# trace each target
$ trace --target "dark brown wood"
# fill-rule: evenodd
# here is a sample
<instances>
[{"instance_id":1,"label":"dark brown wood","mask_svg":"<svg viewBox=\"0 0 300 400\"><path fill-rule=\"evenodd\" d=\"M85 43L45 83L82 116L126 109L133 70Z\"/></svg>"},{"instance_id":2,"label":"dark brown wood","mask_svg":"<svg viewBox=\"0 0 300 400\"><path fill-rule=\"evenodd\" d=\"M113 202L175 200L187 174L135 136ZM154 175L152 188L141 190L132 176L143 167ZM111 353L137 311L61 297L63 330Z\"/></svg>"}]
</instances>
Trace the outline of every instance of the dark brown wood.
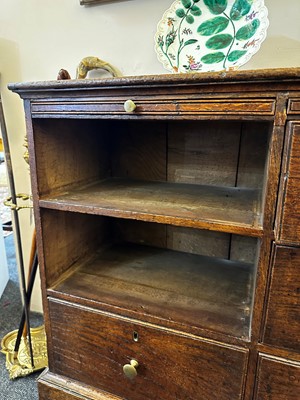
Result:
<instances>
[{"instance_id":1,"label":"dark brown wood","mask_svg":"<svg viewBox=\"0 0 300 400\"><path fill-rule=\"evenodd\" d=\"M72 380L52 373L47 369L39 378L38 384L39 392L39 400L71 400L75 399L94 400L122 400L119 396L115 396L111 394L96 390L94 387L82 384L77 381Z\"/></svg>"},{"instance_id":2,"label":"dark brown wood","mask_svg":"<svg viewBox=\"0 0 300 400\"><path fill-rule=\"evenodd\" d=\"M150 327L133 322L111 316L102 315L84 308L71 306L50 300L50 312L52 323L52 333L54 338L54 365L50 366L53 372L69 377L133 400L158 398L163 400L204 398L208 400L218 398L226 400L241 399L243 391L244 371L247 361L247 351L232 347L224 347L217 343L212 343ZM129 363L131 359L135 359L139 362L137 378L131 381L124 376L122 369L124 364ZM138 339L134 340L134 331L138 335ZM84 365L84 376L82 372L82 365Z\"/></svg>"},{"instance_id":3,"label":"dark brown wood","mask_svg":"<svg viewBox=\"0 0 300 400\"><path fill-rule=\"evenodd\" d=\"M282 197L282 203L279 203L279 207L282 207L282 214L281 219L277 226L280 240L298 244L300 243L300 165L300 122L292 122L289 126L285 149L286 157L284 161L284 165L282 175L281 189Z\"/></svg>"},{"instance_id":4,"label":"dark brown wood","mask_svg":"<svg viewBox=\"0 0 300 400\"><path fill-rule=\"evenodd\" d=\"M255 112L259 115L265 115L270 116L274 115L274 100L250 100L245 101L237 100L233 101L227 100L226 101L217 99L210 101L192 101L186 102L185 99L170 103L160 100L155 101L147 99L139 98L137 112L131 116L156 116L158 106L160 116L177 116L181 114L188 116L207 115L213 115L217 110L225 115L249 115ZM128 117L124 108L124 103L127 97L123 97L113 102L108 101L104 99L101 101L97 100L89 101L64 102L64 107L62 108L60 103L50 101L42 103L33 103L32 108L33 115L36 117L51 115L60 116L69 115L83 116L87 114L93 116L100 116L109 113L119 116L126 115Z\"/></svg>"},{"instance_id":5,"label":"dark brown wood","mask_svg":"<svg viewBox=\"0 0 300 400\"><path fill-rule=\"evenodd\" d=\"M188 326L192 323L193 325L223 332L239 337L248 337L249 313L252 287L253 283L251 277L253 266L247 264L195 255L187 256L179 252L143 246L123 244L97 252L97 258L76 266L75 271L63 281L47 292L53 296L65 295L74 296L80 301L81 297L91 300L90 304L97 302L110 304L121 309L137 311L142 310L144 315L141 319L147 320L147 315L151 315L161 319L178 321Z\"/></svg>"},{"instance_id":6,"label":"dark brown wood","mask_svg":"<svg viewBox=\"0 0 300 400\"><path fill-rule=\"evenodd\" d=\"M234 83L241 84L246 84L250 81L250 86L257 90L257 86L261 83L268 86L268 89L278 91L277 85L281 83L281 90L289 90L289 86L296 90L295 85L299 80L300 72L300 68L279 68L277 69L246 70L199 73L183 74L167 74L139 76L127 76L118 78L95 80L78 80L56 81L28 82L11 84L7 85L10 90L18 92L24 98L26 97L35 98L38 92L44 92L43 96L45 99L45 92L62 90L69 89L83 89L87 90L92 88L121 87L123 89L129 87L155 87L157 91L161 90L161 86L168 85L177 85L175 92L183 86L200 83L212 85L216 83L223 84ZM243 96L249 97L247 93ZM263 96L268 96L265 92Z\"/></svg>"},{"instance_id":7,"label":"dark brown wood","mask_svg":"<svg viewBox=\"0 0 300 400\"><path fill-rule=\"evenodd\" d=\"M289 100L288 113L291 114L299 114L300 112L300 99L291 99Z\"/></svg>"},{"instance_id":8,"label":"dark brown wood","mask_svg":"<svg viewBox=\"0 0 300 400\"><path fill-rule=\"evenodd\" d=\"M45 285L48 287L52 285L73 265L83 259L95 253L98 247L104 240L107 225L105 220L101 218L94 219L89 215L82 214L57 212L46 210L42 210L43 230L44 235L43 240L43 247L44 261L46 269L45 278Z\"/></svg>"},{"instance_id":9,"label":"dark brown wood","mask_svg":"<svg viewBox=\"0 0 300 400\"><path fill-rule=\"evenodd\" d=\"M273 358L263 354L259 358L259 362L257 383L255 393L253 399L256 400L298 400L300 392L300 364L290 362L287 360Z\"/></svg>"},{"instance_id":10,"label":"dark brown wood","mask_svg":"<svg viewBox=\"0 0 300 400\"><path fill-rule=\"evenodd\" d=\"M66 211L74 211L115 217L136 219L151 222L169 223L175 225L203 229L212 229L220 231L240 234L245 233L251 236L263 236L263 231L260 223L259 202L259 194L256 190L199 185L176 184L160 182L126 180L122 179L111 179L92 185L52 196L43 197L39 202L40 207Z\"/></svg>"},{"instance_id":11,"label":"dark brown wood","mask_svg":"<svg viewBox=\"0 0 300 400\"><path fill-rule=\"evenodd\" d=\"M265 343L258 343L257 348L257 349L260 353L268 354L266 355L276 357L287 359L286 360L294 361L299 363L300 361L300 353L295 352L288 349L283 348L275 347L271 344L269 345Z\"/></svg>"},{"instance_id":12,"label":"dark brown wood","mask_svg":"<svg viewBox=\"0 0 300 400\"><path fill-rule=\"evenodd\" d=\"M274 249L274 255L270 281L270 291L267 306L266 320L263 341L268 344L281 347L292 350L300 353L300 320L299 316L300 300L300 248L277 246Z\"/></svg>"},{"instance_id":13,"label":"dark brown wood","mask_svg":"<svg viewBox=\"0 0 300 400\"><path fill-rule=\"evenodd\" d=\"M71 80L10 85L25 101L35 217L49 355L49 370L39 381L41 399L133 399L189 399L294 400L299 388L297 378L290 380L299 369L299 241L300 167L299 161L300 93L300 68L288 69L131 77L96 80ZM140 362L137 380L129 383L122 374L122 365L134 358ZM137 106L134 112L126 114L123 103L131 98Z\"/></svg>"}]
</instances>

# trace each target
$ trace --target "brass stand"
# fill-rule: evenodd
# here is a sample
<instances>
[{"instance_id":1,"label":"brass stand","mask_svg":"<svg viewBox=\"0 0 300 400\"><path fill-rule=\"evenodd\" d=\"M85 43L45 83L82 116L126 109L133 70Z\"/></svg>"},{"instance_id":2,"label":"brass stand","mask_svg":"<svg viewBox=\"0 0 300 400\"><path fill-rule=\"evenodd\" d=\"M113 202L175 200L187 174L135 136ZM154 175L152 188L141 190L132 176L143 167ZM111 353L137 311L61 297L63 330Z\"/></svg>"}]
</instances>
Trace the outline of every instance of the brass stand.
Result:
<instances>
[{"instance_id":1,"label":"brass stand","mask_svg":"<svg viewBox=\"0 0 300 400\"><path fill-rule=\"evenodd\" d=\"M16 353L14 350L18 334L18 330L15 330L7 334L1 341L1 352L6 355L6 367L9 372L10 379L26 376L44 368L48 366L48 362L46 340L44 325L39 327L30 329L31 333L32 346L34 357L34 367L32 367L30 354L27 337L22 336L18 352Z\"/></svg>"},{"instance_id":2,"label":"brass stand","mask_svg":"<svg viewBox=\"0 0 300 400\"><path fill-rule=\"evenodd\" d=\"M30 276L28 280L28 288L26 285L23 259L19 221L18 214L19 210L33 207L30 205L20 205L16 202L19 200L25 201L30 200L30 196L26 194L16 194L12 167L10 155L9 145L1 98L0 96L0 117L1 129L8 175L11 196L6 200L5 205L11 208L14 217L17 251L20 270L21 292L23 303L23 310L21 319L19 329L9 333L1 340L2 353L6 354L6 366L12 379L22 376L25 376L33 372L44 368L48 365L45 330L43 326L38 328L30 328L30 323L29 314L31 294L38 264L37 254L35 253L34 262L30 259ZM34 237L34 245L35 243L35 235Z\"/></svg>"}]
</instances>

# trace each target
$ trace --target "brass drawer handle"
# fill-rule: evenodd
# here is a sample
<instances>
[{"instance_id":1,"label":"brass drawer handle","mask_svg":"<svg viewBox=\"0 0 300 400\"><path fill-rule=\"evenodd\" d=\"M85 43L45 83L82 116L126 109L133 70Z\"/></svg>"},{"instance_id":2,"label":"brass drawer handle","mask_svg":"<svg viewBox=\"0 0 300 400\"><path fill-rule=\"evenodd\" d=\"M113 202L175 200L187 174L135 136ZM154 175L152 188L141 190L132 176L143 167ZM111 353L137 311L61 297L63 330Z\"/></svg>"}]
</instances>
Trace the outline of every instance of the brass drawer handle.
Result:
<instances>
[{"instance_id":1,"label":"brass drawer handle","mask_svg":"<svg viewBox=\"0 0 300 400\"><path fill-rule=\"evenodd\" d=\"M132 360L131 359L130 364L125 364L123 367L123 371L125 375L128 379L133 379L137 376L137 372L136 368L137 368L139 364L138 363L136 360Z\"/></svg>"},{"instance_id":2,"label":"brass drawer handle","mask_svg":"<svg viewBox=\"0 0 300 400\"><path fill-rule=\"evenodd\" d=\"M129 113L133 112L136 108L137 107L135 103L132 100L128 99L130 100L126 100L124 104L124 110Z\"/></svg>"}]
</instances>

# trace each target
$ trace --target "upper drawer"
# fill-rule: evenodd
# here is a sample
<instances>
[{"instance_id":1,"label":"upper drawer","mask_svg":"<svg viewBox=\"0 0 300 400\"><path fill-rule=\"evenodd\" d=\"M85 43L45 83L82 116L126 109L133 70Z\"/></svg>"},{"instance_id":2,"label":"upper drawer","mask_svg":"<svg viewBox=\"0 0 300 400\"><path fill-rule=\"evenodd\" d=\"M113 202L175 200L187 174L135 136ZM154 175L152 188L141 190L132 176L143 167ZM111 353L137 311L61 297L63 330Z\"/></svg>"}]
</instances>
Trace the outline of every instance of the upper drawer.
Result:
<instances>
[{"instance_id":1,"label":"upper drawer","mask_svg":"<svg viewBox=\"0 0 300 400\"><path fill-rule=\"evenodd\" d=\"M269 295L267 306L267 311L264 335L264 342L277 347L281 347L300 352L300 272L300 248L287 247L281 246L275 246L274 252Z\"/></svg>"},{"instance_id":2,"label":"upper drawer","mask_svg":"<svg viewBox=\"0 0 300 400\"><path fill-rule=\"evenodd\" d=\"M50 371L60 374L72 379L77 379L84 383L131 400L151 399L170 400L195 400L199 399L212 400L218 399L227 400L236 400L242 398L245 371L248 357L246 350L235 347L224 346L195 338L177 334L133 322L129 320L106 315L93 310L50 300L51 339L53 358L53 364L50 363ZM123 374L123 366L132 360L136 360L139 364L136 379L130 380Z\"/></svg>"},{"instance_id":3,"label":"upper drawer","mask_svg":"<svg viewBox=\"0 0 300 400\"><path fill-rule=\"evenodd\" d=\"M235 99L229 98L210 98L188 99L186 97L169 97L166 95L150 97L134 96L132 99L136 107L133 112L125 112L124 105L128 98L121 97L93 98L81 98L69 100L62 99L57 101L53 100L36 100L31 103L31 109L33 118L48 117L61 117L65 116L88 117L93 117L110 116L110 118L123 116L127 118L134 118L144 116L148 118L186 116L194 117L206 115L211 116L217 115L226 116L242 115L273 116L275 112L275 99L269 99L257 98L247 99L239 98Z\"/></svg>"},{"instance_id":4,"label":"upper drawer","mask_svg":"<svg viewBox=\"0 0 300 400\"><path fill-rule=\"evenodd\" d=\"M300 243L300 121L289 124L286 140L280 191L282 199L278 205L278 213L279 217L277 223L277 230L280 240L296 243Z\"/></svg>"}]
</instances>

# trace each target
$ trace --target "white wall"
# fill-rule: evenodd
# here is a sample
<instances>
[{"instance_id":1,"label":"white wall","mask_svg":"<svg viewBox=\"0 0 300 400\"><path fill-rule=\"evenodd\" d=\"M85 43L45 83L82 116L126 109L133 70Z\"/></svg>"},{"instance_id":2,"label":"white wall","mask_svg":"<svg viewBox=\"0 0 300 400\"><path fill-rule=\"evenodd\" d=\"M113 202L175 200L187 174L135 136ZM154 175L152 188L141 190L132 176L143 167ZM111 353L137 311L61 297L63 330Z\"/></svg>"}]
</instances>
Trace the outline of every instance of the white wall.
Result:
<instances>
[{"instance_id":1,"label":"white wall","mask_svg":"<svg viewBox=\"0 0 300 400\"><path fill-rule=\"evenodd\" d=\"M173 0L126 0L106 3L88 7L79 6L79 0L1 0L0 25L0 60L1 88L15 174L17 192L30 192L28 170L22 156L23 151L22 147L25 128L22 103L16 95L9 92L6 88L7 82L55 79L60 68L66 68L74 79L77 64L84 56L93 55L108 61L119 68L124 75L136 75L159 74L167 72L157 60L154 48L154 37L156 26L164 12L171 4ZM260 50L242 69L300 66L300 26L299 22L300 8L300 0L264 0L269 12L270 24L267 37ZM32 231L32 215L27 211L20 212L25 263L29 256ZM35 289L32 306L35 310L40 308L39 290Z\"/></svg>"}]
</instances>

